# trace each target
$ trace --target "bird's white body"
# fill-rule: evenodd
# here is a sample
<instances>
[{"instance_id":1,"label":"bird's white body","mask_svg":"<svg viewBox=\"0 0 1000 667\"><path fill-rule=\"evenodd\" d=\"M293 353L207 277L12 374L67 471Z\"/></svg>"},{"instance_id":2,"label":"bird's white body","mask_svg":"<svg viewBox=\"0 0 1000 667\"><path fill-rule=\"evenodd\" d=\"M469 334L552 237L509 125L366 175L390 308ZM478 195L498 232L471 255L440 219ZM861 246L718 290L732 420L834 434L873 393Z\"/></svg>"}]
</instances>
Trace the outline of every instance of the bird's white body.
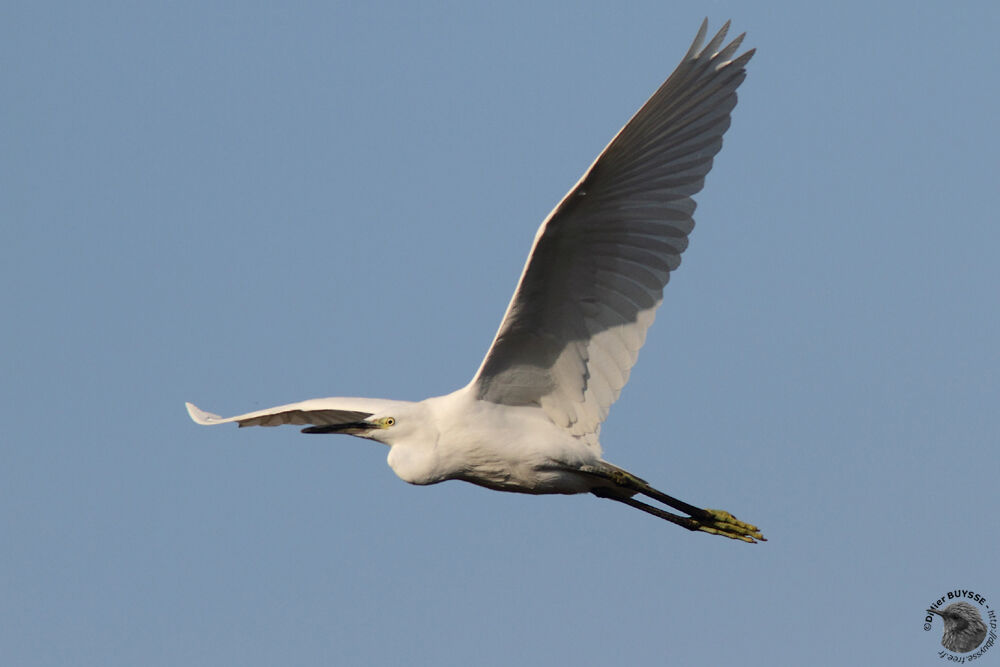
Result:
<instances>
[{"instance_id":1,"label":"bird's white body","mask_svg":"<svg viewBox=\"0 0 1000 667\"><path fill-rule=\"evenodd\" d=\"M371 437L389 445L388 464L401 479L412 484L424 485L455 479L498 490L540 494L549 493L575 494L589 491L597 485L594 479L576 472L581 467L598 464L601 460L598 452L584 441L555 425L541 408L527 406L509 407L478 399L469 386L447 395L431 398L392 411L397 424L392 428L374 432Z\"/></svg>"},{"instance_id":2,"label":"bird's white body","mask_svg":"<svg viewBox=\"0 0 1000 667\"><path fill-rule=\"evenodd\" d=\"M353 398L314 399L228 418L210 414L188 404L189 415L200 424L236 422L241 426L309 425L305 433L346 433L390 445L388 464L404 481L422 486L456 478L496 490L537 494L590 492L617 500L690 528L750 541L760 532L725 513L700 509L672 498L601 458L600 426L627 381L670 276L678 266L693 226L694 194L700 191L722 142L752 50L734 58L743 36L723 46L728 23L705 46L706 20L678 68L614 138L540 226L518 284L491 347L470 384L453 393L416 402ZM678 517L632 499L639 492L692 515L692 519Z\"/></svg>"}]
</instances>

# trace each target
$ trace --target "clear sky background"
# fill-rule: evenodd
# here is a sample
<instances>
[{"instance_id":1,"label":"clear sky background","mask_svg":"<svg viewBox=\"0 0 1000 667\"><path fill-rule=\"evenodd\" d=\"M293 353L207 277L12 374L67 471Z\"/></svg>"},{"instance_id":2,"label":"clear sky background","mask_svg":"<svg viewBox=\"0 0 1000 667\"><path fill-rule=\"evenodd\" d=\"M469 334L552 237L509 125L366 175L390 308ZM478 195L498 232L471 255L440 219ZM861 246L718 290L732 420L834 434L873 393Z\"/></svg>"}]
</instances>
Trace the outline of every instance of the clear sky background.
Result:
<instances>
[{"instance_id":1,"label":"clear sky background","mask_svg":"<svg viewBox=\"0 0 1000 667\"><path fill-rule=\"evenodd\" d=\"M939 626L923 631L924 608L950 589L974 589L1000 605L1000 139L999 6L996 2L681 3L677 2L196 3L4 3L0 9L0 309L0 410L0 662L7 665L656 664L938 664ZM418 489L393 476L381 445L284 429L201 428L187 419L183 401L228 415L312 397L346 395L417 399L448 392L468 382L496 330L539 222L685 53L704 15L715 29L728 17L757 49L720 156L699 199L696 228L634 373L602 432L606 456L680 498L756 521L771 541L756 546L690 533L621 505L593 498L502 495L457 482ZM982 661L1000 664L1000 646Z\"/></svg>"}]
</instances>

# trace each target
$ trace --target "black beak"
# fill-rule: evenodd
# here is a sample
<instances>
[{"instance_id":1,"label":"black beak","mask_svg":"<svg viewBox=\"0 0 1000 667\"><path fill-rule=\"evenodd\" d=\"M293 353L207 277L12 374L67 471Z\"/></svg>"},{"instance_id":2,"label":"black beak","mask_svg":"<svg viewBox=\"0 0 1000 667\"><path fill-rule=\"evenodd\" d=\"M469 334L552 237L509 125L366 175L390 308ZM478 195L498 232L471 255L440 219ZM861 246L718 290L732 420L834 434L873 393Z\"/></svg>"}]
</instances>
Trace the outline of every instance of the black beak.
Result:
<instances>
[{"instance_id":1,"label":"black beak","mask_svg":"<svg viewBox=\"0 0 1000 667\"><path fill-rule=\"evenodd\" d=\"M314 434L343 434L354 435L371 430L373 428L373 424L363 421L351 422L339 424L316 426L312 426L302 429L301 433Z\"/></svg>"}]
</instances>

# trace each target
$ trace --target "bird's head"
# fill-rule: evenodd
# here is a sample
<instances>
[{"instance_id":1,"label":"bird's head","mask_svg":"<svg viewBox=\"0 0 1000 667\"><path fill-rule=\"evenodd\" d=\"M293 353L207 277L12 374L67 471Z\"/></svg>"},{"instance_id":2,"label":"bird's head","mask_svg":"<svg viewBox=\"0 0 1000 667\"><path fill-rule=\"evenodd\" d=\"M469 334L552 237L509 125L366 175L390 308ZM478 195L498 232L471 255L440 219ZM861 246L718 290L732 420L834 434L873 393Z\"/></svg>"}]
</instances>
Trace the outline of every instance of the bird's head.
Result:
<instances>
[{"instance_id":1,"label":"bird's head","mask_svg":"<svg viewBox=\"0 0 1000 667\"><path fill-rule=\"evenodd\" d=\"M946 626L954 630L960 630L966 626L972 621L981 619L978 612L972 605L966 602L956 602L940 610L934 609L928 609L927 611L942 617Z\"/></svg>"},{"instance_id":2,"label":"bird's head","mask_svg":"<svg viewBox=\"0 0 1000 667\"><path fill-rule=\"evenodd\" d=\"M308 427L302 430L302 433L345 434L377 441L389 445L397 444L402 440L419 433L426 420L421 419L422 410L416 405L400 405L381 413L371 414L357 420L334 424Z\"/></svg>"},{"instance_id":3,"label":"bird's head","mask_svg":"<svg viewBox=\"0 0 1000 667\"><path fill-rule=\"evenodd\" d=\"M950 650L958 652L969 652L979 645L987 634L987 629L977 609L972 605L966 602L956 602L940 610L934 609L927 609L929 613L936 614L942 618L944 625L942 644Z\"/></svg>"}]
</instances>

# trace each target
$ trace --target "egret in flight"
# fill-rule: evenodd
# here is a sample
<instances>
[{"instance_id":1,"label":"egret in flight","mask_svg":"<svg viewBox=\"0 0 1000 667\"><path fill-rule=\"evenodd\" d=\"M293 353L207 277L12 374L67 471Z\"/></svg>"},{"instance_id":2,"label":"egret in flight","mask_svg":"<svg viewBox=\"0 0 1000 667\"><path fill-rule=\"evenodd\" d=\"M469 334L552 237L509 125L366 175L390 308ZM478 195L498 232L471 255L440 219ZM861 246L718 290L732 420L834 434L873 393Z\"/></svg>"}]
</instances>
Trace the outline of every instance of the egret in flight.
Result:
<instances>
[{"instance_id":1,"label":"egret in flight","mask_svg":"<svg viewBox=\"0 0 1000 667\"><path fill-rule=\"evenodd\" d=\"M203 426L231 422L244 426L308 425L302 433L351 435L389 445L388 464L402 480L420 486L458 479L494 490L535 494L590 494L624 503L688 529L750 542L764 539L758 528L724 511L698 508L653 488L646 481L602 459L600 427L628 379L672 271L678 268L693 225L694 200L720 149L753 49L735 57L744 35L723 46L729 22L705 45L707 20L678 67L622 129L540 225L517 287L489 350L470 384L452 393L417 402L360 398L319 398L225 418L186 404L191 418ZM683 513L684 517L635 498L642 495Z\"/></svg>"}]
</instances>

